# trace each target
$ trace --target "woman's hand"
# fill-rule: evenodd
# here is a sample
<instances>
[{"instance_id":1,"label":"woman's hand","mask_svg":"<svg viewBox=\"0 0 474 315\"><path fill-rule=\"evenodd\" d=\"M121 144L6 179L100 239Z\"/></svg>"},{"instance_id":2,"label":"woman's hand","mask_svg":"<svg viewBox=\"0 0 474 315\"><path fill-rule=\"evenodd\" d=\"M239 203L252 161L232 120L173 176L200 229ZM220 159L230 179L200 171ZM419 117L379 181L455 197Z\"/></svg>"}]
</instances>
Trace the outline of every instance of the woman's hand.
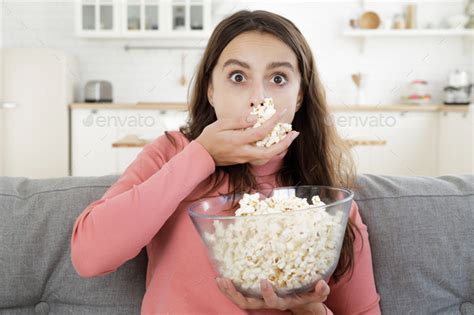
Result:
<instances>
[{"instance_id":1,"label":"woman's hand","mask_svg":"<svg viewBox=\"0 0 474 315\"><path fill-rule=\"evenodd\" d=\"M297 315L302 314L312 314L323 315L327 313L323 304L329 294L330 289L324 280L321 280L316 283L314 291L307 293L294 295L282 298L276 295L269 281L263 280L260 282L263 299L254 298L250 297L246 297L236 290L231 280L226 278L216 278L217 285L224 295L242 309L268 309L289 310Z\"/></svg>"},{"instance_id":2,"label":"woman's hand","mask_svg":"<svg viewBox=\"0 0 474 315\"><path fill-rule=\"evenodd\" d=\"M217 166L221 166L246 163L250 161L263 160L269 160L274 156L286 150L299 133L295 131L291 132L280 142L269 147L258 147L254 145L255 142L263 139L270 133L286 112L286 108L285 110L274 115L260 126L256 128L251 128L256 122L256 116L243 117L234 119L224 119L218 120L204 128L200 136L196 139L209 153L213 158Z\"/></svg>"}]
</instances>

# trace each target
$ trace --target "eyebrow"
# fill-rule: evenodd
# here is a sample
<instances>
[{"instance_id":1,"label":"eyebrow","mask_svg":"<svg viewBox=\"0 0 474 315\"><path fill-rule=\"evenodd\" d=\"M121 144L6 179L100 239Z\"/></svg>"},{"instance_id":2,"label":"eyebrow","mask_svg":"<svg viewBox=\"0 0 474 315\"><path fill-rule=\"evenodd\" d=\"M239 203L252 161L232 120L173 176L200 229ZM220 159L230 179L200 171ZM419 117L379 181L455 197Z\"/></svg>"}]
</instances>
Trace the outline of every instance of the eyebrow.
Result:
<instances>
[{"instance_id":1,"label":"eyebrow","mask_svg":"<svg viewBox=\"0 0 474 315\"><path fill-rule=\"evenodd\" d=\"M292 71L294 72L294 68L292 64L289 62L272 62L267 65L268 70L280 67L284 67L288 68ZM232 64L240 66L247 69L250 69L250 66L245 62L235 59L229 59L223 64L222 69L223 69L227 66L232 65Z\"/></svg>"}]
</instances>

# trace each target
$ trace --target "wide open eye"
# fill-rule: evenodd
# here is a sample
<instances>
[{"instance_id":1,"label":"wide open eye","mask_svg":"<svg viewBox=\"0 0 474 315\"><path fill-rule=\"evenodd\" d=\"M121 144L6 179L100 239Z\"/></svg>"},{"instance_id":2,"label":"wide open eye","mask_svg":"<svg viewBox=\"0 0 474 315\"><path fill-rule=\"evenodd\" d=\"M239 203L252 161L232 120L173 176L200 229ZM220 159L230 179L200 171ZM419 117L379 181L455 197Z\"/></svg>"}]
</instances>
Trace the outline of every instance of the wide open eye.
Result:
<instances>
[{"instance_id":1,"label":"wide open eye","mask_svg":"<svg viewBox=\"0 0 474 315\"><path fill-rule=\"evenodd\" d=\"M233 82L238 83L245 82L246 79L245 78L243 74L239 72L232 72L229 77Z\"/></svg>"},{"instance_id":2,"label":"wide open eye","mask_svg":"<svg viewBox=\"0 0 474 315\"><path fill-rule=\"evenodd\" d=\"M283 85L287 83L287 81L286 76L282 73L277 73L279 74L275 74L272 78L272 82L276 83L278 85Z\"/></svg>"}]
</instances>

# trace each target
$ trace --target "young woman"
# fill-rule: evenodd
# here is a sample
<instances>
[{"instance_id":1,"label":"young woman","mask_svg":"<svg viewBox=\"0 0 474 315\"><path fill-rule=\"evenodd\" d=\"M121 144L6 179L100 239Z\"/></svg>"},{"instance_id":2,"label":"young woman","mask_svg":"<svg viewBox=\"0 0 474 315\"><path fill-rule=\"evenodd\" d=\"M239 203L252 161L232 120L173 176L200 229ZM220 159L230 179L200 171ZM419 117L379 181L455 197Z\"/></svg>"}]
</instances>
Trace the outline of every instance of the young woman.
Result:
<instances>
[{"instance_id":1,"label":"young woman","mask_svg":"<svg viewBox=\"0 0 474 315\"><path fill-rule=\"evenodd\" d=\"M193 82L188 124L178 131L169 132L148 144L114 185L98 200L90 204L76 220L72 234L72 262L79 275L88 278L111 273L138 254L146 246L148 257L146 291L142 305L142 314L331 314L380 314L379 297L375 287L367 229L359 214L357 204L353 202L338 267L327 284L321 279L312 292L285 298L277 297L268 281L261 281L263 299L248 298L238 293L229 279L219 279L213 270L202 242L187 213L188 206L197 199L231 193L250 192L263 188L296 185L323 185L351 188L354 174L350 154L331 124L323 90L310 47L296 26L290 21L278 15L264 11L239 11L220 22L211 36ZM265 97L272 97L278 112L260 127L247 129L256 123L250 115L251 108L260 104ZM294 130L280 142L268 148L257 147L253 144L267 135L279 121L291 123Z\"/></svg>"}]
</instances>

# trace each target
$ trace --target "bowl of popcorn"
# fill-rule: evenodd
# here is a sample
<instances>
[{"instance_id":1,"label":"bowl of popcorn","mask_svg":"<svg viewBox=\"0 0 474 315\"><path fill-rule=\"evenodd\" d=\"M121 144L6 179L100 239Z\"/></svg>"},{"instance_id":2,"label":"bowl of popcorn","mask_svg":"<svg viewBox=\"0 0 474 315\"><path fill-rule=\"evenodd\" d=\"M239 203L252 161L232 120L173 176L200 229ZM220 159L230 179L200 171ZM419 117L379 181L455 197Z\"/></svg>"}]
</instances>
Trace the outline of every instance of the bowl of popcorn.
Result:
<instances>
[{"instance_id":1,"label":"bowl of popcorn","mask_svg":"<svg viewBox=\"0 0 474 315\"><path fill-rule=\"evenodd\" d=\"M311 291L318 280L323 279L327 282L337 266L353 197L353 193L349 190L324 186L290 186L264 190L249 194L225 195L203 199L190 205L188 212L207 249L210 260L217 273L222 277L231 279L236 289L244 295L261 298L260 280L265 279L269 281L277 295L282 297L293 294Z\"/></svg>"}]
</instances>

